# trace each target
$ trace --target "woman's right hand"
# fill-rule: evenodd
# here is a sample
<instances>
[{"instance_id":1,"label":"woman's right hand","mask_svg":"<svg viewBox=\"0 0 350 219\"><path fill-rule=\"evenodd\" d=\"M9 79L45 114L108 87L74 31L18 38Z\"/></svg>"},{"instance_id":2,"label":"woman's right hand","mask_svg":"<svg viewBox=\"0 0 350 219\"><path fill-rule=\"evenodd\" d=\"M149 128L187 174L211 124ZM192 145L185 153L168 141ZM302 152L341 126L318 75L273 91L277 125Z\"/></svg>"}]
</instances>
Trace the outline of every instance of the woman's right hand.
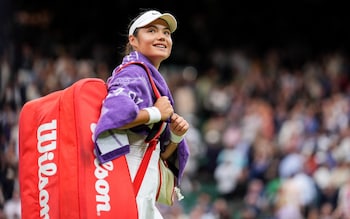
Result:
<instances>
[{"instance_id":1,"label":"woman's right hand","mask_svg":"<svg viewBox=\"0 0 350 219\"><path fill-rule=\"evenodd\" d=\"M161 114L161 119L162 121L166 121L167 119L171 117L174 112L174 110L168 97L166 96L161 96L161 97L157 99L154 105L154 106L158 108Z\"/></svg>"}]
</instances>

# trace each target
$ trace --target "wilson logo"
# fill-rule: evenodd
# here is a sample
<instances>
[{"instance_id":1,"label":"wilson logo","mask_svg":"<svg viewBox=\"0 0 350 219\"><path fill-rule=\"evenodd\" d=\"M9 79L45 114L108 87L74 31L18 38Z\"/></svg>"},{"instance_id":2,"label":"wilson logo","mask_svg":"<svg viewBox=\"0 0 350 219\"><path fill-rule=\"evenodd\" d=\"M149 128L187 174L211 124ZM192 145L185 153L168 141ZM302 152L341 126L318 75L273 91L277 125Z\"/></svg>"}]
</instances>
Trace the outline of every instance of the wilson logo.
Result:
<instances>
[{"instance_id":1,"label":"wilson logo","mask_svg":"<svg viewBox=\"0 0 350 219\"><path fill-rule=\"evenodd\" d=\"M97 179L95 183L96 195L96 212L98 216L100 216L102 212L107 212L111 210L109 193L110 189L109 183L105 180L108 176L110 171L113 171L114 167L112 161L107 162L101 165L97 159L95 151L94 152L95 157L94 161L95 169L94 174L96 178ZM93 135L96 125L94 122L92 125L91 123L90 129L92 132L92 137L93 139Z\"/></svg>"},{"instance_id":2,"label":"wilson logo","mask_svg":"<svg viewBox=\"0 0 350 219\"><path fill-rule=\"evenodd\" d=\"M37 139L38 141L37 145L37 149L40 155L38 158L38 175L39 179L38 184L39 193L40 215L41 218L49 219L50 217L49 212L50 208L48 204L49 200L49 194L46 188L49 182L49 177L55 175L57 171L57 165L53 161L55 155L54 152L56 150L57 130L57 120L53 120L49 123L45 123L39 126L37 132Z\"/></svg>"}]
</instances>

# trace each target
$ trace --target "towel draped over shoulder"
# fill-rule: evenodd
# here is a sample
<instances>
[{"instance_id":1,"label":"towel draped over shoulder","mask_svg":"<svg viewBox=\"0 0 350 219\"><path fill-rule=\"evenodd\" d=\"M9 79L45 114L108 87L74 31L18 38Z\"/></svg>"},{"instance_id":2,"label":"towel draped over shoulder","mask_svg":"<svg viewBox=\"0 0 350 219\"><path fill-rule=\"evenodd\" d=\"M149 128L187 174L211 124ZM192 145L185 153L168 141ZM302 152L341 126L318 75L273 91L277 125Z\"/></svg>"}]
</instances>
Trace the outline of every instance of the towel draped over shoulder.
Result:
<instances>
[{"instance_id":1,"label":"towel draped over shoulder","mask_svg":"<svg viewBox=\"0 0 350 219\"><path fill-rule=\"evenodd\" d=\"M147 66L151 73L153 80L162 96L168 96L171 103L174 106L173 98L165 80L159 72L149 61L145 56L135 51L124 57L121 65L115 68L111 76L107 81L108 89L108 93L102 105L101 114L96 126L94 137L95 147L99 161L103 163L112 160L129 153L129 146L122 136L117 130L124 125L133 121L136 117L141 109L152 106L156 99L154 94L146 71L142 65L134 64L128 65L123 68L128 62L138 62ZM177 178L177 183L180 183L189 155L189 149L185 139L178 144L177 150L173 155L169 161L174 168L171 168ZM170 131L168 124L160 138L161 150L164 151L166 146L169 142ZM150 130L149 126L145 125L141 125L130 129L131 131L141 135L147 136ZM108 153L103 153L105 145L101 143L103 138L112 135L114 140L108 142Z\"/></svg>"}]
</instances>

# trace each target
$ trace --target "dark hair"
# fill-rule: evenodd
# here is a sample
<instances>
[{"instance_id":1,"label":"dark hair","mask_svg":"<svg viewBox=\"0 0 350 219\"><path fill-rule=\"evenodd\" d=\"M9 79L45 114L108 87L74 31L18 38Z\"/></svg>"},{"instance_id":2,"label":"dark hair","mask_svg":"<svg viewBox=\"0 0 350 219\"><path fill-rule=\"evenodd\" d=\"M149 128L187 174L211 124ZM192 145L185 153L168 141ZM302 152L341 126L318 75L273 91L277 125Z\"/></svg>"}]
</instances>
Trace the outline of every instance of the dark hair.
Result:
<instances>
[{"instance_id":1,"label":"dark hair","mask_svg":"<svg viewBox=\"0 0 350 219\"><path fill-rule=\"evenodd\" d=\"M124 55L127 55L134 51L134 50L130 43L128 41L125 46L124 53Z\"/></svg>"}]
</instances>

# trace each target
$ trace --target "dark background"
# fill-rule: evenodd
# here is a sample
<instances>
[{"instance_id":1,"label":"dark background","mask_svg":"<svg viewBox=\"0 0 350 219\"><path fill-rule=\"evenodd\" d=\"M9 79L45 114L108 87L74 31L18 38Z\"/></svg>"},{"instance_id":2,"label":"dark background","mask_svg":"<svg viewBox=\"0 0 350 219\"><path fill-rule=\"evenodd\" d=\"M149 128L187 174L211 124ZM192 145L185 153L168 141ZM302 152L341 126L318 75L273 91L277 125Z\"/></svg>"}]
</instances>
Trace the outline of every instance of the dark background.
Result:
<instances>
[{"instance_id":1,"label":"dark background","mask_svg":"<svg viewBox=\"0 0 350 219\"><path fill-rule=\"evenodd\" d=\"M110 50L106 56L111 64L119 58L126 40L127 27L130 20L138 14L141 8L153 8L173 13L178 21L178 29L174 35L174 46L173 55L169 61L175 61L180 64L193 64L204 63L207 59L206 55L217 48L251 48L257 55L263 54L269 49L276 47L281 48L298 48L304 56L335 50L348 51L350 45L349 40L349 11L344 1L307 0L303 1L222 1L206 0L202 1L164 0L150 2L137 0L104 1L88 0L83 1L63 0L59 1L41 0L1 0L0 9L2 32L1 37L3 44L29 42L50 55L52 42L63 44L71 47L78 58L91 56L93 46L100 45ZM32 23L23 24L18 17L20 12L24 12L32 16ZM45 13L46 21L40 21L40 17Z\"/></svg>"}]
</instances>

